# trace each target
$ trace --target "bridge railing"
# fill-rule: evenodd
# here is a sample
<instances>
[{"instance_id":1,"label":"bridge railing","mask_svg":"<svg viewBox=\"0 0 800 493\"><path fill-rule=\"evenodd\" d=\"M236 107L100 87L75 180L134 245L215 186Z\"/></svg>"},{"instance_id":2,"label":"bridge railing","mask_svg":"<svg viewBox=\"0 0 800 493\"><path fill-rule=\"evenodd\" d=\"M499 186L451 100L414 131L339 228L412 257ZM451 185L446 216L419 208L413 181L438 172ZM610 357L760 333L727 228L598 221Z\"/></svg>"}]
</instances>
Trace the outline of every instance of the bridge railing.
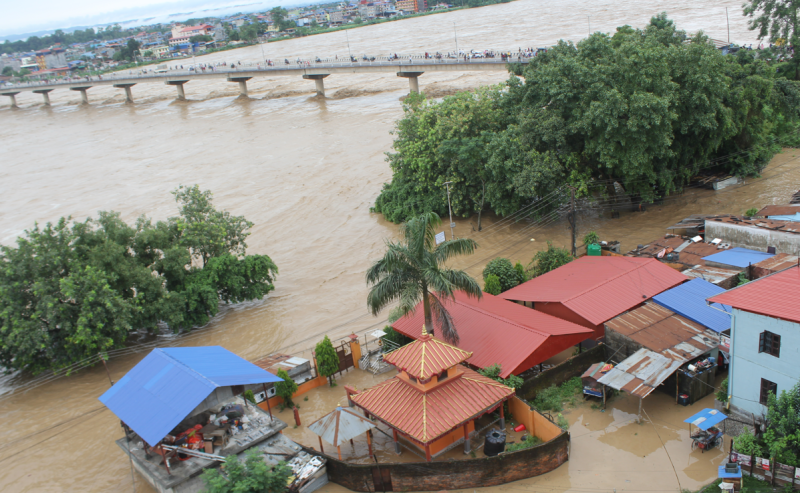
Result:
<instances>
[{"instance_id":1,"label":"bridge railing","mask_svg":"<svg viewBox=\"0 0 800 493\"><path fill-rule=\"evenodd\" d=\"M24 82L4 86L4 89L23 88L32 88L46 86L66 86L78 84L127 80L165 80L177 77L218 74L235 74L243 72L260 72L264 73L310 69L323 70L329 68L386 66L421 65L439 66L449 65L502 64L513 62L526 62L532 57L526 56L514 56L504 59L500 56L476 58L452 57L444 55L440 58L421 55L399 56L397 58L385 56L365 60L335 59L326 58L319 61L302 59L275 61L273 65L257 62L250 62L220 65L204 64L185 64L189 67L182 69L170 69L166 72L156 73L152 68L129 70L126 75L123 71L88 77L62 79L57 81L48 80Z\"/></svg>"}]
</instances>

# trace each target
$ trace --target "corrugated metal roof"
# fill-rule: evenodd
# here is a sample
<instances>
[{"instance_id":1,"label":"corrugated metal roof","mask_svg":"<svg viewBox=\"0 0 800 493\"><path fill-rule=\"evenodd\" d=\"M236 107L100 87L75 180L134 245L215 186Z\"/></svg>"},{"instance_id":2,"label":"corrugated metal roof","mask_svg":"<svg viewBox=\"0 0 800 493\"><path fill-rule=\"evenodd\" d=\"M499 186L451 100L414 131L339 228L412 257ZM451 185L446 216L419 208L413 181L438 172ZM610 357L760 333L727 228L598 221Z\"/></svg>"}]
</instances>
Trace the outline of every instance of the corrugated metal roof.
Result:
<instances>
[{"instance_id":1,"label":"corrugated metal roof","mask_svg":"<svg viewBox=\"0 0 800 493\"><path fill-rule=\"evenodd\" d=\"M682 365L685 360L675 360L666 356L642 348L612 369L597 381L618 390L624 391L638 397L643 398L648 395Z\"/></svg>"},{"instance_id":2,"label":"corrugated metal roof","mask_svg":"<svg viewBox=\"0 0 800 493\"><path fill-rule=\"evenodd\" d=\"M714 262L720 264L744 268L749 266L750 264L754 264L772 257L774 254L738 247L723 251L703 258L707 262Z\"/></svg>"},{"instance_id":3,"label":"corrugated metal roof","mask_svg":"<svg viewBox=\"0 0 800 493\"><path fill-rule=\"evenodd\" d=\"M369 430L376 427L370 420L349 409L337 407L334 411L314 422L308 426L309 430L318 435L324 440L337 447L350 440L365 433Z\"/></svg>"},{"instance_id":4,"label":"corrugated metal roof","mask_svg":"<svg viewBox=\"0 0 800 493\"><path fill-rule=\"evenodd\" d=\"M686 276L654 259L614 256L591 257L585 256L505 292L498 296L508 300L531 301L536 303L545 302L559 302L593 324L600 324L641 303L651 297L686 280Z\"/></svg>"},{"instance_id":5,"label":"corrugated metal roof","mask_svg":"<svg viewBox=\"0 0 800 493\"><path fill-rule=\"evenodd\" d=\"M752 219L750 220L735 216L728 217L720 217L708 219L706 223L715 222L719 222L734 225L741 227L750 228L766 229L778 232L793 234L800 234L800 224L792 221L779 221L768 219Z\"/></svg>"},{"instance_id":6,"label":"corrugated metal roof","mask_svg":"<svg viewBox=\"0 0 800 493\"><path fill-rule=\"evenodd\" d=\"M154 446L175 427L217 387L273 382L281 380L220 346L201 347L157 348L152 351L98 399L149 444Z\"/></svg>"},{"instance_id":7,"label":"corrugated metal roof","mask_svg":"<svg viewBox=\"0 0 800 493\"><path fill-rule=\"evenodd\" d=\"M464 372L459 376L451 377L441 385L428 392L424 393L397 377L384 381L371 388L352 396L352 400L370 414L421 444L428 444L454 429L493 408L498 404L514 395L514 390L467 368L459 364L458 370Z\"/></svg>"},{"instance_id":8,"label":"corrugated metal roof","mask_svg":"<svg viewBox=\"0 0 800 493\"><path fill-rule=\"evenodd\" d=\"M447 369L467 360L473 354L434 338L426 332L416 340L396 350L384 355L384 360L420 380L425 381Z\"/></svg>"},{"instance_id":9,"label":"corrugated metal roof","mask_svg":"<svg viewBox=\"0 0 800 493\"><path fill-rule=\"evenodd\" d=\"M800 263L797 255L792 255L785 253L778 253L770 259L765 260L753 265L753 267L770 271L777 272L797 265Z\"/></svg>"},{"instance_id":10,"label":"corrugated metal roof","mask_svg":"<svg viewBox=\"0 0 800 493\"><path fill-rule=\"evenodd\" d=\"M707 304L706 299L726 291L724 289L702 279L694 279L688 282L675 287L653 297L653 301L673 311L718 333L730 328L730 317L731 307L718 304L712 304L713 308ZM718 311L724 309L728 314Z\"/></svg>"},{"instance_id":11,"label":"corrugated metal roof","mask_svg":"<svg viewBox=\"0 0 800 493\"><path fill-rule=\"evenodd\" d=\"M798 303L798 293L800 293L800 267L793 267L748 283L711 298L707 301L725 304L746 311L800 323L800 303Z\"/></svg>"},{"instance_id":12,"label":"corrugated metal roof","mask_svg":"<svg viewBox=\"0 0 800 493\"><path fill-rule=\"evenodd\" d=\"M769 205L764 207L756 213L756 216L762 217L766 217L784 215L792 215L800 213L800 204L783 204L781 205Z\"/></svg>"},{"instance_id":13,"label":"corrugated metal roof","mask_svg":"<svg viewBox=\"0 0 800 493\"><path fill-rule=\"evenodd\" d=\"M722 411L714 409L707 408L684 420L685 423L691 423L704 431L728 418Z\"/></svg>"},{"instance_id":14,"label":"corrugated metal roof","mask_svg":"<svg viewBox=\"0 0 800 493\"><path fill-rule=\"evenodd\" d=\"M666 261L666 254L673 252L678 252L678 259L671 262L694 266L695 265L704 265L703 257L710 255L728 248L704 242L693 242L684 237L675 235L667 235L631 251L626 254L628 256L654 258L658 258L662 261ZM661 253L662 257L658 257Z\"/></svg>"},{"instance_id":15,"label":"corrugated metal roof","mask_svg":"<svg viewBox=\"0 0 800 493\"><path fill-rule=\"evenodd\" d=\"M607 328L627 337L649 350L662 354L673 359L690 359L701 355L711 350L719 345L719 338L718 334L656 303L649 302L605 323Z\"/></svg>"},{"instance_id":16,"label":"corrugated metal roof","mask_svg":"<svg viewBox=\"0 0 800 493\"><path fill-rule=\"evenodd\" d=\"M447 299L442 301L452 317L460 339L458 347L473 354L467 362L482 369L495 364L501 364L501 376L506 379L511 373L518 374L593 335L592 330L486 293L480 300L466 296L463 292L456 292L454 301ZM415 311L399 319L392 325L394 329L413 339L419 339L424 318L422 307L418 306Z\"/></svg>"}]
</instances>

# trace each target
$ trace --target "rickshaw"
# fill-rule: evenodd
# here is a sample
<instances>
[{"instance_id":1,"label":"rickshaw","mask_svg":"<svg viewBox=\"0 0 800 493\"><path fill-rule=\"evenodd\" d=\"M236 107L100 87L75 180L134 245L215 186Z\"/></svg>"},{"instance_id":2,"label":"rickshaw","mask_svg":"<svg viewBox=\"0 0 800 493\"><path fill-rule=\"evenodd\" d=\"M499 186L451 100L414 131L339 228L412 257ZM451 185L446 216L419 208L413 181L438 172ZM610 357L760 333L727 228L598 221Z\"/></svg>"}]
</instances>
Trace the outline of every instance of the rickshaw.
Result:
<instances>
[{"instance_id":1,"label":"rickshaw","mask_svg":"<svg viewBox=\"0 0 800 493\"><path fill-rule=\"evenodd\" d=\"M699 449L703 451L712 449L722 444L723 432L715 426L728 418L722 411L707 408L689 418L683 421L690 424L690 437L692 440L692 450ZM692 430L692 425L698 428L693 434Z\"/></svg>"}]
</instances>

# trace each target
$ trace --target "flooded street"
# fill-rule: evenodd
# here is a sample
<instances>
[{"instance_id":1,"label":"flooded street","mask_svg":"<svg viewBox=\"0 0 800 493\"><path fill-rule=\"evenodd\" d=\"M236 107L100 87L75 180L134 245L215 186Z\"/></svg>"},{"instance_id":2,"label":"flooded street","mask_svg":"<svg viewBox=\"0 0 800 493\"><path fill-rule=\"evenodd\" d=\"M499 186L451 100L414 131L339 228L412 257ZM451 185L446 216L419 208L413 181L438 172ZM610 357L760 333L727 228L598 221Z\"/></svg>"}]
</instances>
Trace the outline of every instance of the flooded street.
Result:
<instances>
[{"instance_id":1,"label":"flooded street","mask_svg":"<svg viewBox=\"0 0 800 493\"><path fill-rule=\"evenodd\" d=\"M100 210L117 210L128 223L145 214L159 220L178 213L170 192L183 183L213 190L216 206L254 221L248 252L270 255L280 269L275 289L265 300L226 308L205 328L179 340L163 339L164 344L221 345L249 360L278 351L299 355L326 334L335 338L383 326L383 318L367 313L364 271L384 250L384 239L395 235L397 227L368 210L391 173L383 154L391 148L393 122L402 115L400 98L408 92L408 82L391 74L332 76L325 80L327 99L313 98L314 82L278 76L249 80L250 98L238 98L238 85L223 81L192 81L185 86L188 102L174 102L175 87L143 83L132 88L136 104L124 105L123 90L100 86L89 91L90 106L81 106L79 93L60 89L50 94L53 107L42 106L39 94L18 94L19 109L9 109L6 99L0 100L0 243L9 244L27 227L69 215L80 221ZM122 436L117 418L96 399L110 385L102 365L44 383L25 392L9 392L32 381L26 375L0 379L0 490L5 492L132 491L128 460L112 441ZM455 21L460 49L509 49L550 45L562 38L578 41L590 28L607 32L624 23L642 27L651 16L665 10L682 30L704 30L714 39L726 39L725 6L729 7L731 40L756 44L737 2L640 2L520 0L512 3L350 30L349 41L353 55L455 50L452 25ZM585 491L600 488L635 491L659 489L694 488L711 479L720 456L686 452L688 432L673 404L660 414L658 395L644 403L653 421L641 425L628 423L635 402L621 399L613 413L578 407L569 414L573 436L571 462L549 475L496 488L505 491ZM692 189L642 213L623 213L618 220L593 209L579 214L579 236L594 229L604 240L620 240L624 252L663 234L666 227L692 213L741 212L750 207L783 202L800 187L800 152L790 150L777 156L759 178L719 192ZM570 239L565 221L538 226L484 216L484 232L473 231L474 219L456 219L455 235L477 239L479 252L454 264L477 277L488 260L501 255L526 264L547 239L564 246ZM345 33L339 32L264 45L265 57L276 60L349 54ZM505 80L504 72L447 73L424 74L420 79L421 90L435 97ZM261 46L197 57L197 62L262 60ZM132 353L108 362L115 382L147 353ZM331 406L345 394L341 385L329 397L309 408ZM136 492L150 491L141 478L136 478ZM631 475L604 473L612 465ZM684 462L670 464L664 449Z\"/></svg>"}]
</instances>

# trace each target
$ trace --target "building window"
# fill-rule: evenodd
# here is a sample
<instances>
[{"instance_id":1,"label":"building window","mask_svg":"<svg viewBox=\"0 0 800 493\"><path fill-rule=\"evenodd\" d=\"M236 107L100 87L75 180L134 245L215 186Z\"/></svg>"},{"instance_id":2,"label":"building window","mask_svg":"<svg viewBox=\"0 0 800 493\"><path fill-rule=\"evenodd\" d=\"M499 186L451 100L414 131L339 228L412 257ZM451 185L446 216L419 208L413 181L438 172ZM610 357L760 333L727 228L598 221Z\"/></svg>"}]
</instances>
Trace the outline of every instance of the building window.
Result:
<instances>
[{"instance_id":1,"label":"building window","mask_svg":"<svg viewBox=\"0 0 800 493\"><path fill-rule=\"evenodd\" d=\"M764 330L759 336L759 353L767 353L776 357L780 357L780 344L781 336Z\"/></svg>"},{"instance_id":2,"label":"building window","mask_svg":"<svg viewBox=\"0 0 800 493\"><path fill-rule=\"evenodd\" d=\"M760 397L760 403L766 406L768 403L768 395L770 392L777 395L777 384L762 378L761 380Z\"/></svg>"}]
</instances>

